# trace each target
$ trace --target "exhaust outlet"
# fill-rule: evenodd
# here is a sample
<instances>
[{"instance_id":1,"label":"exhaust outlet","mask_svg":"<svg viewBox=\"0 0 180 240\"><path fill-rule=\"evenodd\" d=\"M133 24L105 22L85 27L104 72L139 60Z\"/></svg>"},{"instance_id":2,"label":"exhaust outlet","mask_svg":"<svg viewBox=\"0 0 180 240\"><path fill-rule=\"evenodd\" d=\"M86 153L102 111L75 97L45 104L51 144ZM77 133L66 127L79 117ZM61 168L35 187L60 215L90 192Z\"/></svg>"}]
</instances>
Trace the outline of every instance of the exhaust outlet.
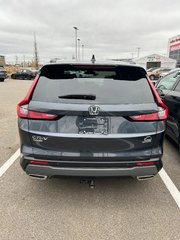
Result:
<instances>
[{"instance_id":1,"label":"exhaust outlet","mask_svg":"<svg viewBox=\"0 0 180 240\"><path fill-rule=\"evenodd\" d=\"M147 175L143 176L137 176L137 180L140 181L152 179L155 175Z\"/></svg>"},{"instance_id":2,"label":"exhaust outlet","mask_svg":"<svg viewBox=\"0 0 180 240\"><path fill-rule=\"evenodd\" d=\"M44 175L30 174L28 175L34 179L42 180L46 180L47 178L48 177Z\"/></svg>"}]
</instances>

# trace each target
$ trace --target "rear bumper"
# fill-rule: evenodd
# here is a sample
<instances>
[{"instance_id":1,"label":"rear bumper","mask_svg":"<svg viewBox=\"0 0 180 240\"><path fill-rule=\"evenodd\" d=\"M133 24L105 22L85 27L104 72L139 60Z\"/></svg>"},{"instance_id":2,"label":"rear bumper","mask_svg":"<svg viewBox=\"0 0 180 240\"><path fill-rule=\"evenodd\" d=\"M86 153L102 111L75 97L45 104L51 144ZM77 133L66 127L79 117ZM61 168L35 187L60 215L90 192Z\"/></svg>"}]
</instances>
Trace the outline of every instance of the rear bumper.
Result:
<instances>
[{"instance_id":1,"label":"rear bumper","mask_svg":"<svg viewBox=\"0 0 180 240\"><path fill-rule=\"evenodd\" d=\"M50 177L58 176L62 176L93 177L118 177L123 176L138 177L152 175L152 176L156 175L161 168L162 168L162 164L161 160L157 160L155 165L146 166L122 167L114 167L112 164L112 167L71 167L73 166L65 167L57 167L45 165L41 165L27 164L26 168L24 169L27 174L30 175L38 175ZM150 160L148 161L154 161L154 159Z\"/></svg>"},{"instance_id":2,"label":"rear bumper","mask_svg":"<svg viewBox=\"0 0 180 240\"><path fill-rule=\"evenodd\" d=\"M0 79L6 79L8 77L5 75L0 75Z\"/></svg>"}]
</instances>

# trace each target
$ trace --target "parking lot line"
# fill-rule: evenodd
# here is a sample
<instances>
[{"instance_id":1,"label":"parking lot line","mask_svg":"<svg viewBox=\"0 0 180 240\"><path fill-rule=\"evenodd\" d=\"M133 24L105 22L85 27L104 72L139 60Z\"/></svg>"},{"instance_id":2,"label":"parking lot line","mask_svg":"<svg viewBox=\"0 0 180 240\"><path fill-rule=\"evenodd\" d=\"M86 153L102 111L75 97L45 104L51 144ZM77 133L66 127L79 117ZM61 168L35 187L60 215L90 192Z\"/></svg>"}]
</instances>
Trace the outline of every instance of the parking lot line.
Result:
<instances>
[{"instance_id":1,"label":"parking lot line","mask_svg":"<svg viewBox=\"0 0 180 240\"><path fill-rule=\"evenodd\" d=\"M164 169L161 169L161 171L159 173L160 176L165 185L169 191L171 195L177 204L180 209L180 193L179 191L170 178Z\"/></svg>"},{"instance_id":2,"label":"parking lot line","mask_svg":"<svg viewBox=\"0 0 180 240\"><path fill-rule=\"evenodd\" d=\"M0 169L0 178L8 169L16 160L20 155L20 149L19 149L6 161Z\"/></svg>"}]
</instances>

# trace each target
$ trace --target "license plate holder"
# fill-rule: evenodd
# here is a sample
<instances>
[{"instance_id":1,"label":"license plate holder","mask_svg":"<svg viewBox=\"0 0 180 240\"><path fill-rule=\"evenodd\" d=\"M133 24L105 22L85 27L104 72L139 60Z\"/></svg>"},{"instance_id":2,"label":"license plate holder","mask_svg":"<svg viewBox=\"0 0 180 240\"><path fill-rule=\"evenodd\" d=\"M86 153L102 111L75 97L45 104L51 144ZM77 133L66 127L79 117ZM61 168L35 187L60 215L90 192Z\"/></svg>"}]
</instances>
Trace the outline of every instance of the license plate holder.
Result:
<instances>
[{"instance_id":1,"label":"license plate holder","mask_svg":"<svg viewBox=\"0 0 180 240\"><path fill-rule=\"evenodd\" d=\"M109 132L109 118L107 117L101 117L97 116L99 117L82 117L78 122L78 126L79 134L100 134L107 135Z\"/></svg>"}]
</instances>

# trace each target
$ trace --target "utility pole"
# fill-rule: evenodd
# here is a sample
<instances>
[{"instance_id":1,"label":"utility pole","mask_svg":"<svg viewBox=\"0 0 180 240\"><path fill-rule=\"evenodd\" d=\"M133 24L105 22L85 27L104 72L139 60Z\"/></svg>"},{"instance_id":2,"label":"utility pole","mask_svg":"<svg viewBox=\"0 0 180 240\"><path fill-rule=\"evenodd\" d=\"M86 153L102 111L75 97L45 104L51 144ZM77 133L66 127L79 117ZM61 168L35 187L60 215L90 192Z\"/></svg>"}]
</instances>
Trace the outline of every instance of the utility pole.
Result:
<instances>
[{"instance_id":1,"label":"utility pole","mask_svg":"<svg viewBox=\"0 0 180 240\"><path fill-rule=\"evenodd\" d=\"M78 39L78 61L80 61L80 39L78 37L77 41Z\"/></svg>"},{"instance_id":2,"label":"utility pole","mask_svg":"<svg viewBox=\"0 0 180 240\"><path fill-rule=\"evenodd\" d=\"M140 53L140 49L142 48L138 47L137 48L138 53L137 51L137 57L139 58Z\"/></svg>"},{"instance_id":3,"label":"utility pole","mask_svg":"<svg viewBox=\"0 0 180 240\"><path fill-rule=\"evenodd\" d=\"M72 27L75 29L75 58L77 62L77 31L80 30L76 27Z\"/></svg>"},{"instance_id":4,"label":"utility pole","mask_svg":"<svg viewBox=\"0 0 180 240\"><path fill-rule=\"evenodd\" d=\"M82 43L82 61L84 61L84 45Z\"/></svg>"},{"instance_id":5,"label":"utility pole","mask_svg":"<svg viewBox=\"0 0 180 240\"><path fill-rule=\"evenodd\" d=\"M34 32L34 53L35 67L37 71L38 69L38 58L37 45L36 39L36 35Z\"/></svg>"},{"instance_id":6,"label":"utility pole","mask_svg":"<svg viewBox=\"0 0 180 240\"><path fill-rule=\"evenodd\" d=\"M18 65L18 56L16 54L15 59L15 65Z\"/></svg>"},{"instance_id":7,"label":"utility pole","mask_svg":"<svg viewBox=\"0 0 180 240\"><path fill-rule=\"evenodd\" d=\"M26 64L25 61L25 55L23 55L23 66L24 68Z\"/></svg>"}]
</instances>

